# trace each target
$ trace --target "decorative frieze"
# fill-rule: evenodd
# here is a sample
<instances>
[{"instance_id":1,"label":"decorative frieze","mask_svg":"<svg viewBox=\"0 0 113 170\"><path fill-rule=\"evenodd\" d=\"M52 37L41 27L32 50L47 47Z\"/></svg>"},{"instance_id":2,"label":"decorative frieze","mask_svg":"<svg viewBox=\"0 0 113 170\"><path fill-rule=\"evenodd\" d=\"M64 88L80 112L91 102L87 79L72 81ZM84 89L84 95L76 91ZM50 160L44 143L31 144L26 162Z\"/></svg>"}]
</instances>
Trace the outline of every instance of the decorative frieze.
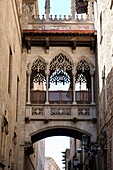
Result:
<instances>
[{"instance_id":1,"label":"decorative frieze","mask_svg":"<svg viewBox=\"0 0 113 170\"><path fill-rule=\"evenodd\" d=\"M44 115L44 108L34 107L32 107L32 115Z\"/></svg>"},{"instance_id":2,"label":"decorative frieze","mask_svg":"<svg viewBox=\"0 0 113 170\"><path fill-rule=\"evenodd\" d=\"M29 108L30 112L29 117L26 117L26 123L30 123L33 120L37 120L35 119L40 120L40 119L42 120L46 118L46 119L50 119L51 120L55 118L56 119L61 120L66 118L67 120L69 117L69 121L71 118L72 120L74 116L75 118L76 116L77 120L85 119L83 120L92 119L90 120L95 119L96 119L96 111L95 106L84 106L80 105L75 107L70 106L72 105L67 106L61 105L62 106L56 105L52 104L54 105L46 106L47 105L43 106L38 106L40 105L34 106L30 106ZM27 109L28 111L28 107L27 105ZM59 117L60 116L62 117Z\"/></svg>"},{"instance_id":3,"label":"decorative frieze","mask_svg":"<svg viewBox=\"0 0 113 170\"><path fill-rule=\"evenodd\" d=\"M88 107L85 108L84 106L83 108L81 107L79 108L78 109L78 115L85 115L89 116L90 114L90 108Z\"/></svg>"},{"instance_id":4,"label":"decorative frieze","mask_svg":"<svg viewBox=\"0 0 113 170\"><path fill-rule=\"evenodd\" d=\"M59 108L55 107L57 108L51 108L51 113L49 114L53 116L56 115L69 115L67 116L71 115L71 108L65 108L61 107L63 108Z\"/></svg>"}]
</instances>

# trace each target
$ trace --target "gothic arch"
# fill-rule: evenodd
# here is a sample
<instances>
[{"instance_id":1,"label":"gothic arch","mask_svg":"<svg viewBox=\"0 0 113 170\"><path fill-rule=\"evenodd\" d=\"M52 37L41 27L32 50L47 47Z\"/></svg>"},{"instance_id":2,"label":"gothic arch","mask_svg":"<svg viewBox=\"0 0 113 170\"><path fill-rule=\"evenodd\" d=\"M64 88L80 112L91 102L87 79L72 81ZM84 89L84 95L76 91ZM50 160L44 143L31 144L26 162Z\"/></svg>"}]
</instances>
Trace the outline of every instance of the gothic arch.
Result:
<instances>
[{"instance_id":1,"label":"gothic arch","mask_svg":"<svg viewBox=\"0 0 113 170\"><path fill-rule=\"evenodd\" d=\"M51 63L51 61L56 57L54 56L59 56L57 55L62 54L68 58L72 64L73 66L74 61L72 59L70 55L63 50L57 50L57 52L55 52L52 56L50 61L48 62Z\"/></svg>"},{"instance_id":2,"label":"gothic arch","mask_svg":"<svg viewBox=\"0 0 113 170\"><path fill-rule=\"evenodd\" d=\"M57 82L62 82L63 84L68 83L70 83L72 81L72 77L73 63L71 57L64 52L62 51L58 51L54 56L50 62L49 64L50 80L51 83L56 83L57 85Z\"/></svg>"},{"instance_id":3,"label":"gothic arch","mask_svg":"<svg viewBox=\"0 0 113 170\"><path fill-rule=\"evenodd\" d=\"M95 134L91 134L87 129L78 129L78 127L64 126L60 125L58 126L52 126L40 129L39 130L34 132L31 134L30 135L31 139L33 143L41 139L52 136L67 136L75 138L75 137L80 140L81 140L81 138L83 134L87 134L88 135L90 140L92 140L92 138L96 138L92 136Z\"/></svg>"},{"instance_id":4,"label":"gothic arch","mask_svg":"<svg viewBox=\"0 0 113 170\"><path fill-rule=\"evenodd\" d=\"M94 66L92 62L87 58L83 56L77 61L76 66L76 83L78 83L80 92L82 90L90 91L91 89L91 73L94 72Z\"/></svg>"},{"instance_id":5,"label":"gothic arch","mask_svg":"<svg viewBox=\"0 0 113 170\"><path fill-rule=\"evenodd\" d=\"M27 70L32 71L32 67L34 63L38 60L39 60L47 66L47 64L43 57L39 56L36 56L35 58L30 61L27 65Z\"/></svg>"},{"instance_id":6,"label":"gothic arch","mask_svg":"<svg viewBox=\"0 0 113 170\"><path fill-rule=\"evenodd\" d=\"M33 90L44 89L44 82L46 82L46 77L45 73L47 68L47 65L45 61L42 57L38 56L39 57L35 57L29 64L28 62L27 68L28 66L27 70L29 75L30 73L30 90L31 88L33 92Z\"/></svg>"},{"instance_id":7,"label":"gothic arch","mask_svg":"<svg viewBox=\"0 0 113 170\"><path fill-rule=\"evenodd\" d=\"M87 57L83 56L81 56L76 62L76 68L78 64L81 60L85 60L89 65L90 69L90 71L95 71L95 66Z\"/></svg>"}]
</instances>

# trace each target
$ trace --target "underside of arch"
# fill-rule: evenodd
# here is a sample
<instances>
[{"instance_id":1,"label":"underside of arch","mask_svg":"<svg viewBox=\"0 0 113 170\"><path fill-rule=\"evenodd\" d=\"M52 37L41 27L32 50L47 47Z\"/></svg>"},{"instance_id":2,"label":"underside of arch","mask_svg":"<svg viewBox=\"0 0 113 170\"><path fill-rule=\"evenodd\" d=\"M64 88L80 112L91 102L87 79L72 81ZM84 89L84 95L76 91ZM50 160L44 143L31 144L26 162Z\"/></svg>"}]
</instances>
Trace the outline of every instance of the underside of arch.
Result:
<instances>
[{"instance_id":1,"label":"underside of arch","mask_svg":"<svg viewBox=\"0 0 113 170\"><path fill-rule=\"evenodd\" d=\"M81 140L82 140L82 138L83 134L85 133L77 130L66 128L62 127L64 128L59 127L61 128L56 128L55 126L55 128L44 130L35 134L31 136L31 141L34 143L38 141L47 137L58 136L66 136L74 138ZM90 136L88 133L87 135L89 138L90 141Z\"/></svg>"}]
</instances>

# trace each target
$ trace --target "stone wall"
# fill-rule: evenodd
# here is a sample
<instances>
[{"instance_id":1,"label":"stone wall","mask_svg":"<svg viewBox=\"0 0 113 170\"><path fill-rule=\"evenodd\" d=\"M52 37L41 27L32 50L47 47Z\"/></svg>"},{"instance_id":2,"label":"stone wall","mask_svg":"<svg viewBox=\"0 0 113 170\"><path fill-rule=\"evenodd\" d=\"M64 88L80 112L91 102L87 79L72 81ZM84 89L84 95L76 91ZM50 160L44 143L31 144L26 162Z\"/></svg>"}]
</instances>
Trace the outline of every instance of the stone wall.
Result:
<instances>
[{"instance_id":1,"label":"stone wall","mask_svg":"<svg viewBox=\"0 0 113 170\"><path fill-rule=\"evenodd\" d=\"M113 117L112 119L113 111L113 106L112 102L113 98L113 67L112 69L113 61L113 56L112 58L113 52L113 7L111 7L111 1L98 0L97 4L98 9L97 22L97 28L98 56L98 72L99 82L98 109L98 136L98 142L102 144L100 141L101 136L102 138L102 133L105 132L107 136L104 145L104 149L101 148L101 153L99 157L99 170L103 170L107 168L107 169L111 170L113 167L112 168L113 155L111 154L113 145L112 137L113 135L112 129L113 127Z\"/></svg>"},{"instance_id":2,"label":"stone wall","mask_svg":"<svg viewBox=\"0 0 113 170\"><path fill-rule=\"evenodd\" d=\"M7 0L3 1L0 1L0 54L0 162L4 163L5 165L5 169L11 168L17 169L18 153L19 142L18 144L19 137L18 120L21 112L20 105L20 100L21 78L21 34L18 13L17 14L16 4L14 0L5 1ZM9 80L9 59L11 56L10 73L10 81ZM18 83L18 103L17 100L17 81ZM10 82L10 90L8 92L8 88ZM4 121L7 122L7 125L4 124Z\"/></svg>"}]
</instances>

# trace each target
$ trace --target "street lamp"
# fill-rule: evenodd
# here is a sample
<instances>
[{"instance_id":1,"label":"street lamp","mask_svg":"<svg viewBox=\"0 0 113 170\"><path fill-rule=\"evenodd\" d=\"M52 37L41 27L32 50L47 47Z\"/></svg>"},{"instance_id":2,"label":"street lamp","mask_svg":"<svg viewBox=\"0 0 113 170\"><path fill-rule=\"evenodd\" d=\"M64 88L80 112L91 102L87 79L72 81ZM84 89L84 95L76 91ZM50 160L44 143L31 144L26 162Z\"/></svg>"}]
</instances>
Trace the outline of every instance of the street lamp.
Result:
<instances>
[{"instance_id":1,"label":"street lamp","mask_svg":"<svg viewBox=\"0 0 113 170\"><path fill-rule=\"evenodd\" d=\"M87 146L88 142L88 136L84 134L82 137L82 144L83 146Z\"/></svg>"}]
</instances>

